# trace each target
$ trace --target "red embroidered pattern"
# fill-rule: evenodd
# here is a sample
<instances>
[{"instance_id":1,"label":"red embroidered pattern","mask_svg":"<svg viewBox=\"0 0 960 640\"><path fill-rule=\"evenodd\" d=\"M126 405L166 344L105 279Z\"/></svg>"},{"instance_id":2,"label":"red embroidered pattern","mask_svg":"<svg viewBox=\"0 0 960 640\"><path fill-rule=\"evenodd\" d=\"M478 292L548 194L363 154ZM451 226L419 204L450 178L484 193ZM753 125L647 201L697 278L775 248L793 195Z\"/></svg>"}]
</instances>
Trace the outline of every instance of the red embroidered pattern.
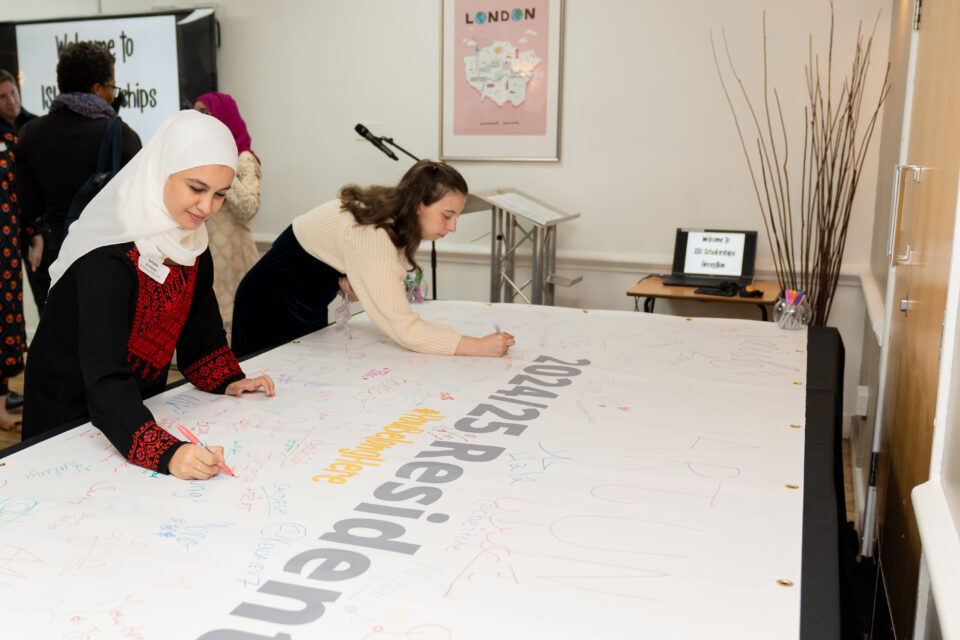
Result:
<instances>
[{"instance_id":1,"label":"red embroidered pattern","mask_svg":"<svg viewBox=\"0 0 960 640\"><path fill-rule=\"evenodd\" d=\"M140 427L133 436L131 448L127 456L128 460L140 466L157 471L161 455L171 447L180 441L157 425L154 421L150 420Z\"/></svg>"},{"instance_id":2,"label":"red embroidered pattern","mask_svg":"<svg viewBox=\"0 0 960 640\"><path fill-rule=\"evenodd\" d=\"M235 356L229 347L222 347L186 368L183 372L185 377L202 390L210 392L217 390L220 386L233 378L242 377L243 373Z\"/></svg>"},{"instance_id":3,"label":"red embroidered pattern","mask_svg":"<svg viewBox=\"0 0 960 640\"><path fill-rule=\"evenodd\" d=\"M134 320L127 343L128 353L127 361L131 364L131 371L135 373L139 370L142 378L157 378L161 372L166 370L172 359L176 344L188 315L193 295L197 271L196 263L191 267L172 267L164 283L158 283L138 268L139 252L135 245L126 254L133 263L138 277L138 295Z\"/></svg>"}]
</instances>

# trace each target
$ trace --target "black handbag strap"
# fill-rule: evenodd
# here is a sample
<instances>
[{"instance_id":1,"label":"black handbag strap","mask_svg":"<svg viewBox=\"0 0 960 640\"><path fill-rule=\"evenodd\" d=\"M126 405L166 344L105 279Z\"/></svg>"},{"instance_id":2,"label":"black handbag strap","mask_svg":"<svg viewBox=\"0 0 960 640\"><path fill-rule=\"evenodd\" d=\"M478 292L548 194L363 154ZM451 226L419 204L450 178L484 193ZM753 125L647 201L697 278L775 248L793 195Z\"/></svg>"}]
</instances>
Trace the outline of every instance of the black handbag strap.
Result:
<instances>
[{"instance_id":1,"label":"black handbag strap","mask_svg":"<svg viewBox=\"0 0 960 640\"><path fill-rule=\"evenodd\" d=\"M115 174L121 170L121 159L123 132L122 131L122 122L118 117L112 121L114 125L112 155L112 172Z\"/></svg>"},{"instance_id":2,"label":"black handbag strap","mask_svg":"<svg viewBox=\"0 0 960 640\"><path fill-rule=\"evenodd\" d=\"M121 162L122 140L122 126L119 118L111 118L108 122L106 126L99 150L96 173L102 173L108 171L108 163L112 163L109 166L113 173L119 172Z\"/></svg>"}]
</instances>

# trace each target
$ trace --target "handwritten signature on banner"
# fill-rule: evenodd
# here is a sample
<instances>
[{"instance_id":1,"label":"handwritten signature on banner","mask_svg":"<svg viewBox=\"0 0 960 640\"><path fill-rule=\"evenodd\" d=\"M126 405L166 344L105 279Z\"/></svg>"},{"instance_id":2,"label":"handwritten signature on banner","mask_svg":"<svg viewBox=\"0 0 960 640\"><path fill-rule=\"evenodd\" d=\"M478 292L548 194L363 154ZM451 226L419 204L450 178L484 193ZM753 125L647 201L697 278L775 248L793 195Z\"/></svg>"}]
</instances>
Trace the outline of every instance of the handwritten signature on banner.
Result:
<instances>
[{"instance_id":1,"label":"handwritten signature on banner","mask_svg":"<svg viewBox=\"0 0 960 640\"><path fill-rule=\"evenodd\" d=\"M387 637L396 638L401 638L409 640L449 640L453 638L453 634L451 630L443 625L429 624L419 624L402 631L388 631L384 626L380 625L374 626L371 634L367 635L363 640L379 640Z\"/></svg>"},{"instance_id":2,"label":"handwritten signature on banner","mask_svg":"<svg viewBox=\"0 0 960 640\"><path fill-rule=\"evenodd\" d=\"M536 482L536 476L544 473L555 463L562 460L576 460L576 458L568 457L550 451L545 448L542 442L538 442L537 451L525 451L507 454L508 474L511 485L520 482Z\"/></svg>"}]
</instances>

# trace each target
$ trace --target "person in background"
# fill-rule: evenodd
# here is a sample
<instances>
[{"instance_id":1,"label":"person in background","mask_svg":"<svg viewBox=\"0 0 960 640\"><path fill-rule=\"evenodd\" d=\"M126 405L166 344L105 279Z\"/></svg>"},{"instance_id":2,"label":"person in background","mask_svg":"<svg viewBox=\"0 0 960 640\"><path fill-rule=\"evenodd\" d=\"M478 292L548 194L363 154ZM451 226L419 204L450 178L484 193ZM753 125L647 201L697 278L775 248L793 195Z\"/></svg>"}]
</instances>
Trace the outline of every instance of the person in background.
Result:
<instances>
[{"instance_id":1,"label":"person in background","mask_svg":"<svg viewBox=\"0 0 960 640\"><path fill-rule=\"evenodd\" d=\"M465 204L468 184L456 170L444 163L422 160L410 167L397 186L343 186L338 200L330 201L294 219L269 250L242 280L235 299L233 347L239 357L292 340L327 325L327 308L341 288L350 299L359 300L374 323L401 346L421 353L502 357L514 343L513 335L499 332L480 338L465 336L448 326L422 320L411 308L403 286L408 264L417 269L414 254L422 240L436 240L456 230L456 221Z\"/></svg>"},{"instance_id":2,"label":"person in background","mask_svg":"<svg viewBox=\"0 0 960 640\"><path fill-rule=\"evenodd\" d=\"M142 400L163 391L174 349L184 376L203 391L237 396L263 388L267 396L274 396L274 383L267 375L247 379L227 343L212 287L213 271L204 222L220 208L234 177L238 151L228 128L212 117L188 109L167 117L147 146L94 197L71 228L57 260L50 268L52 283L48 304L32 342L26 368L23 438L33 437L63 425L90 420L128 460L140 466L184 479L207 479L217 474L223 461L221 447L205 448L182 442L158 425Z\"/></svg>"},{"instance_id":3,"label":"person in background","mask_svg":"<svg viewBox=\"0 0 960 640\"><path fill-rule=\"evenodd\" d=\"M259 256L249 223L259 210L260 196L261 167L258 158L251 149L251 139L234 99L229 94L212 92L201 95L194 103L194 109L213 116L225 124L233 135L239 151L237 173L219 214L207 222L210 249L214 264L214 288L229 342L231 337L234 297L241 279L256 262Z\"/></svg>"},{"instance_id":4,"label":"person in background","mask_svg":"<svg viewBox=\"0 0 960 640\"><path fill-rule=\"evenodd\" d=\"M58 58L57 77L59 92L51 105L49 114L30 121L21 129L16 174L22 215L30 220L41 215L45 226L41 242L30 247L27 274L38 311L42 316L50 283L48 268L56 258L64 237L64 223L70 204L80 187L96 171L99 148L109 119L117 117L111 104L118 92L114 74L115 57L104 48L91 42L74 42L65 47ZM128 162L141 147L140 137L128 126L123 124L122 164Z\"/></svg>"},{"instance_id":5,"label":"person in background","mask_svg":"<svg viewBox=\"0 0 960 640\"><path fill-rule=\"evenodd\" d=\"M13 133L17 134L20 128L28 121L36 117L35 115L22 108L18 85L16 77L6 70L0 69L0 124L12 129Z\"/></svg>"},{"instance_id":6,"label":"person in background","mask_svg":"<svg viewBox=\"0 0 960 640\"><path fill-rule=\"evenodd\" d=\"M30 245L34 238L40 239L40 218L24 219L20 213L15 176L16 156L20 127L35 116L22 109L16 78L7 71L0 69L0 392L6 399L0 407L0 430L15 430L19 428L20 420L8 411L23 405L23 397L8 390L8 379L23 370L23 354L26 344L22 294L21 247Z\"/></svg>"}]
</instances>

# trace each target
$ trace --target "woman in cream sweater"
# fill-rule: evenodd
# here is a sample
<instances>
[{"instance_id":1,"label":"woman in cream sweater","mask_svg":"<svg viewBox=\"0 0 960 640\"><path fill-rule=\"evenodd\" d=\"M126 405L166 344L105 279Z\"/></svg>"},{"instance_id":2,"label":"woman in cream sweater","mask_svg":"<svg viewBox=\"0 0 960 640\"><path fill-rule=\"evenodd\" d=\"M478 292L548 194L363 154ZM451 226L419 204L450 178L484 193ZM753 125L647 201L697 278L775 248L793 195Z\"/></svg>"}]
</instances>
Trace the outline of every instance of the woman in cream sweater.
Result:
<instances>
[{"instance_id":1,"label":"woman in cream sweater","mask_svg":"<svg viewBox=\"0 0 960 640\"><path fill-rule=\"evenodd\" d=\"M327 308L341 289L358 299L375 324L401 346L420 353L501 357L515 341L509 333L496 333L481 337L464 336L451 327L422 320L411 308L402 283L409 265L418 268L414 256L421 240L436 240L456 230L457 218L464 206L468 189L464 178L454 169L444 163L422 160L409 169L396 187L349 185L341 189L340 196L296 218L240 283L235 299L232 347L239 357L292 340L328 325Z\"/></svg>"}]
</instances>

